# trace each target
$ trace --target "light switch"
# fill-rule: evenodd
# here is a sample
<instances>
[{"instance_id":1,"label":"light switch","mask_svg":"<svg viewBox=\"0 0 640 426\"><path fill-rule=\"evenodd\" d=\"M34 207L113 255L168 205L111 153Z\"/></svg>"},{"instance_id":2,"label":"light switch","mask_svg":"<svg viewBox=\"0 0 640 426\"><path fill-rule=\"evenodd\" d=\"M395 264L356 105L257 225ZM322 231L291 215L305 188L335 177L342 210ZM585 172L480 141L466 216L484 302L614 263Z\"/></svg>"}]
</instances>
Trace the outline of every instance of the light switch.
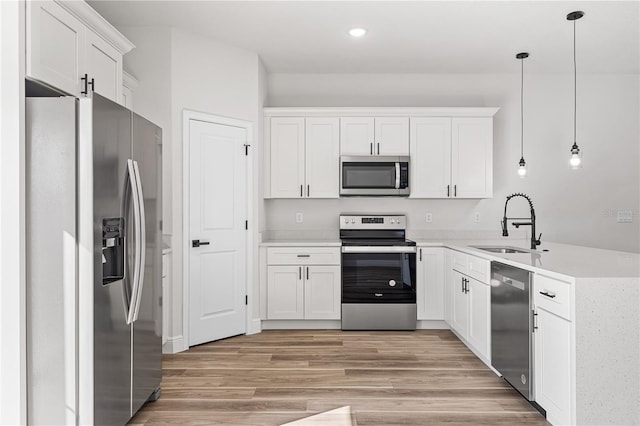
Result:
<instances>
[{"instance_id":1,"label":"light switch","mask_svg":"<svg viewBox=\"0 0 640 426\"><path fill-rule=\"evenodd\" d=\"M432 223L433 216L431 212L427 212L425 218L427 223Z\"/></svg>"},{"instance_id":2,"label":"light switch","mask_svg":"<svg viewBox=\"0 0 640 426\"><path fill-rule=\"evenodd\" d=\"M296 223L303 223L303 213L299 212L297 212L295 216L295 219Z\"/></svg>"},{"instance_id":3,"label":"light switch","mask_svg":"<svg viewBox=\"0 0 640 426\"><path fill-rule=\"evenodd\" d=\"M474 212L473 220L475 223L479 223L480 221L480 212Z\"/></svg>"}]
</instances>

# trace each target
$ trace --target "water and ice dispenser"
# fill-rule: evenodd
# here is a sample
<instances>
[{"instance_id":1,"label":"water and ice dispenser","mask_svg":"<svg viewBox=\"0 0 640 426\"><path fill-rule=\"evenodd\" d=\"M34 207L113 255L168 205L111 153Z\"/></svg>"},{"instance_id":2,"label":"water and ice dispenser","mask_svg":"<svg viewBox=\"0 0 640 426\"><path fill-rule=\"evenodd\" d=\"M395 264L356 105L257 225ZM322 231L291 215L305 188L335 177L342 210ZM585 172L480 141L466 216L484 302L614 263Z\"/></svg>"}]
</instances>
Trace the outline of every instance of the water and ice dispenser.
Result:
<instances>
[{"instance_id":1,"label":"water and ice dispenser","mask_svg":"<svg viewBox=\"0 0 640 426\"><path fill-rule=\"evenodd\" d=\"M125 250L124 246L125 236L125 218L105 218L102 224L102 254L103 280L102 284L105 285L124 278Z\"/></svg>"}]
</instances>

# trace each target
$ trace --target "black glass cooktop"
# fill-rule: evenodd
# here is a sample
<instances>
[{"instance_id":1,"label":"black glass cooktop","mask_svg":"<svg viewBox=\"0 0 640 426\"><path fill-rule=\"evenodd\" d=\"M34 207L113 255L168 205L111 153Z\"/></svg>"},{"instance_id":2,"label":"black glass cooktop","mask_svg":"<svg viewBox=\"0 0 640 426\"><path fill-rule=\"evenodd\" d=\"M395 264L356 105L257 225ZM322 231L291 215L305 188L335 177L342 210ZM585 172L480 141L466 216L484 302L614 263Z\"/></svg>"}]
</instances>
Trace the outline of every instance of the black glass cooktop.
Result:
<instances>
[{"instance_id":1,"label":"black glass cooktop","mask_svg":"<svg viewBox=\"0 0 640 426\"><path fill-rule=\"evenodd\" d=\"M392 239L342 239L342 245L345 246L414 246L417 244L415 242L407 239L402 240Z\"/></svg>"}]
</instances>

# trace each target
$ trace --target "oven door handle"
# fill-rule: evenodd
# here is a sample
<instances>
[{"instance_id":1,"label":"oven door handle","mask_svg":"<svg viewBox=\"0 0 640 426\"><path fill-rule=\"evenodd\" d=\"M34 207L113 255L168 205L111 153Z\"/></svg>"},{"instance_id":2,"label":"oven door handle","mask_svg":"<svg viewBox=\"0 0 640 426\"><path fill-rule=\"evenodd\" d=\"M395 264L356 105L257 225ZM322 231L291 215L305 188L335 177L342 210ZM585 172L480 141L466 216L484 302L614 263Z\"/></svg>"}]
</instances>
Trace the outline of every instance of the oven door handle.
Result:
<instances>
[{"instance_id":1,"label":"oven door handle","mask_svg":"<svg viewBox=\"0 0 640 426\"><path fill-rule=\"evenodd\" d=\"M341 251L343 253L417 253L417 247L413 246L342 246Z\"/></svg>"},{"instance_id":2,"label":"oven door handle","mask_svg":"<svg viewBox=\"0 0 640 426\"><path fill-rule=\"evenodd\" d=\"M395 164L395 188L398 189L400 188L400 164L401 163L397 162Z\"/></svg>"}]
</instances>

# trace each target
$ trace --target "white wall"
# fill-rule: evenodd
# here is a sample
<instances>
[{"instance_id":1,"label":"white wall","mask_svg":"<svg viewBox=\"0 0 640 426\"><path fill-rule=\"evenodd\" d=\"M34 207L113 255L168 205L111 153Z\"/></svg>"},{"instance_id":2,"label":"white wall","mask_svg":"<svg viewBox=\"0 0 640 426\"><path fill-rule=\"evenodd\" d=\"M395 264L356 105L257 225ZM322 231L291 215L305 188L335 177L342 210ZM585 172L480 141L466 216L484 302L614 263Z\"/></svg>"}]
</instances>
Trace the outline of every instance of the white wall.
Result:
<instances>
[{"instance_id":1,"label":"white wall","mask_svg":"<svg viewBox=\"0 0 640 426\"><path fill-rule=\"evenodd\" d=\"M182 314L182 277L183 269L182 260L183 252L181 243L183 239L182 224L183 217L182 213L183 203L187 201L182 190L182 149L182 114L185 109L244 120L254 123L254 141L258 141L258 119L259 115L258 100L258 74L259 60L257 54L225 45L210 39L176 29L172 29L172 57L171 64L172 79L173 143L172 150L173 172L173 247L174 267L173 280L174 284L173 301L175 307L173 327L174 336L183 331L182 321L178 321ZM257 223L257 213L254 212L253 223ZM257 167L257 158L254 154L254 167Z\"/></svg>"},{"instance_id":2,"label":"white wall","mask_svg":"<svg viewBox=\"0 0 640 426\"><path fill-rule=\"evenodd\" d=\"M363 198L331 200L266 200L266 230L337 230L337 216L342 212L360 211L379 212L407 212L410 230L492 230L499 236L499 221L503 214L505 196L514 192L524 192L532 196L538 220L538 231L543 233L543 240L636 252L640 252L640 176L638 75L578 75L578 121L577 140L584 154L584 169L577 171L568 170L569 149L573 142L573 77L569 74L549 74L525 75L525 157L531 175L523 181L515 175L520 155L520 74L482 75L452 74L448 75L388 74L367 75L323 74L270 74L268 84L268 106L497 106L501 108L494 120L494 198L485 200L424 200ZM633 224L617 224L615 212L620 209L634 210ZM509 213L527 213L524 202L514 199L510 204ZM304 224L295 224L295 212L304 212ZM423 219L427 211L433 213L433 221L430 225ZM481 223L473 223L473 214L480 211Z\"/></svg>"},{"instance_id":3,"label":"white wall","mask_svg":"<svg viewBox=\"0 0 640 426\"><path fill-rule=\"evenodd\" d=\"M25 334L26 311L25 236L25 158L24 75L25 53L24 2L0 2L0 100L0 323L0 425L26 424L26 357Z\"/></svg>"},{"instance_id":4,"label":"white wall","mask_svg":"<svg viewBox=\"0 0 640 426\"><path fill-rule=\"evenodd\" d=\"M205 37L175 28L145 27L125 27L120 29L137 47L125 57L125 66L140 82L134 94L134 110L163 127L164 154L163 204L164 233L171 235L172 257L171 288L169 292L170 316L170 331L169 340L175 342L174 347L178 349L187 342L181 341L184 334L183 323L183 204L184 200L182 175L183 171L183 110L190 110L253 122L254 158L253 180L257 199L260 177L258 170L259 126L262 104L266 95L266 74L257 54L225 45ZM256 241L262 201L253 203L252 221ZM257 260L257 248L252 248ZM257 269L254 273L257 283Z\"/></svg>"}]
</instances>

